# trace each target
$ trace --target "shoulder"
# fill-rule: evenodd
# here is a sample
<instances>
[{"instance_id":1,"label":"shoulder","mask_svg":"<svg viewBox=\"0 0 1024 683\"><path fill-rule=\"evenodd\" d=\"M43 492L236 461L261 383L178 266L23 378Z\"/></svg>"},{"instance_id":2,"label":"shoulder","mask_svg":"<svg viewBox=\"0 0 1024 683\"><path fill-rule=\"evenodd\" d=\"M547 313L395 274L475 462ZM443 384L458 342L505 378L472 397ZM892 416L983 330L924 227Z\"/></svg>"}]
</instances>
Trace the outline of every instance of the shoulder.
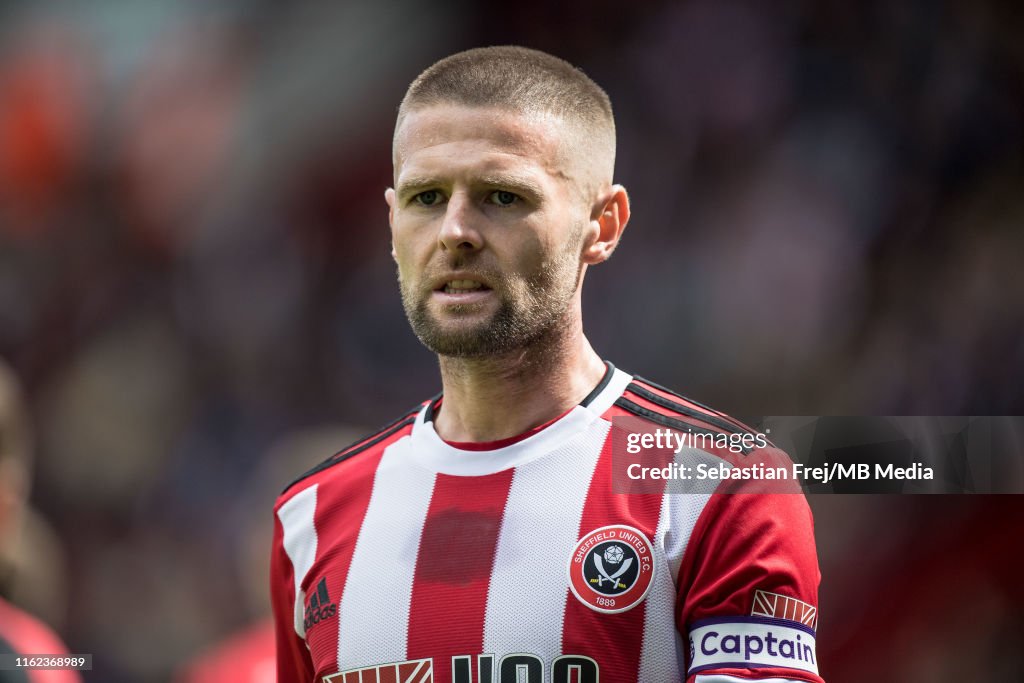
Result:
<instances>
[{"instance_id":1,"label":"shoulder","mask_svg":"<svg viewBox=\"0 0 1024 683\"><path fill-rule=\"evenodd\" d=\"M770 441L766 433L722 412L649 380L634 375L630 382L605 416L619 434L628 453L635 454L653 448L654 452L675 453L676 460L693 468L698 480L718 483L717 493L775 493L792 494L802 492L795 476L790 455ZM665 441L659 441L658 433L663 433Z\"/></svg>"},{"instance_id":2,"label":"shoulder","mask_svg":"<svg viewBox=\"0 0 1024 683\"><path fill-rule=\"evenodd\" d=\"M713 457L715 462L724 461L724 466L743 469L772 468L776 474L791 467L792 460L789 455L774 445L766 434L723 412L639 376L633 376L621 394L604 416L612 422L614 427L627 433L627 438L649 438L632 435L648 433L655 437L660 430L680 433L679 441L672 444L678 449L687 448L691 456L700 458Z\"/></svg>"},{"instance_id":3,"label":"shoulder","mask_svg":"<svg viewBox=\"0 0 1024 683\"><path fill-rule=\"evenodd\" d=\"M422 408L436 400L435 396L403 412L400 416L374 431L341 449L291 482L280 495L278 501L279 505L307 485L319 481L324 477L336 473L342 463L356 463L372 459L374 454L379 454L390 445L410 432L413 424Z\"/></svg>"},{"instance_id":4,"label":"shoulder","mask_svg":"<svg viewBox=\"0 0 1024 683\"><path fill-rule=\"evenodd\" d=\"M651 423L675 429L710 432L723 434L756 435L757 431L742 422L726 414L647 379L634 375L620 397L613 403L618 412L613 414L629 414Z\"/></svg>"}]
</instances>

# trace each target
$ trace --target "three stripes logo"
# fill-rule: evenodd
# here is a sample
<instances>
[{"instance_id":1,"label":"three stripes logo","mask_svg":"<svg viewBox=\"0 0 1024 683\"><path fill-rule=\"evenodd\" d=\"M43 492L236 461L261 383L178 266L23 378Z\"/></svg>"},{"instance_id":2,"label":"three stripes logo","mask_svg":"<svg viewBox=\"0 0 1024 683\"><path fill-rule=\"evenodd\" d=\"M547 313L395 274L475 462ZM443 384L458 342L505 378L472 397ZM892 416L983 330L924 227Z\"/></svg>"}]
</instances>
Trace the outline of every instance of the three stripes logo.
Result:
<instances>
[{"instance_id":1,"label":"three stripes logo","mask_svg":"<svg viewBox=\"0 0 1024 683\"><path fill-rule=\"evenodd\" d=\"M327 588L326 577L323 577L318 583L315 591L309 596L305 607L304 616L304 628L307 632L314 625L320 622L336 615L337 611L336 604L330 602Z\"/></svg>"},{"instance_id":2,"label":"three stripes logo","mask_svg":"<svg viewBox=\"0 0 1024 683\"><path fill-rule=\"evenodd\" d=\"M755 590L751 616L758 616L784 619L802 624L816 631L817 625L817 610L814 606L802 601L775 593L761 590Z\"/></svg>"}]
</instances>

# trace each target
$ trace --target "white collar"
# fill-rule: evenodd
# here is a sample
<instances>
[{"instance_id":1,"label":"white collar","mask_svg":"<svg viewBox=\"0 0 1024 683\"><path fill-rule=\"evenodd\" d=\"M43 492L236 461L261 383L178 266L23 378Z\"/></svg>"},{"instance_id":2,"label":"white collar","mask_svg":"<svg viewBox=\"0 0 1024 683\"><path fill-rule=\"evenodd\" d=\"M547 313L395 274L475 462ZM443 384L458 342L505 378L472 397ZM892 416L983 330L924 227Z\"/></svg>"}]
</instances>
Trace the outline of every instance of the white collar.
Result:
<instances>
[{"instance_id":1,"label":"white collar","mask_svg":"<svg viewBox=\"0 0 1024 683\"><path fill-rule=\"evenodd\" d=\"M610 408L632 380L631 376L606 362L608 369L594 393L563 416L533 435L507 446L491 450L463 450L446 443L435 431L433 421L425 419L432 404L425 405L418 414L410 436L411 458L426 469L440 473L458 476L481 476L523 465L551 453L564 443L583 432Z\"/></svg>"}]
</instances>

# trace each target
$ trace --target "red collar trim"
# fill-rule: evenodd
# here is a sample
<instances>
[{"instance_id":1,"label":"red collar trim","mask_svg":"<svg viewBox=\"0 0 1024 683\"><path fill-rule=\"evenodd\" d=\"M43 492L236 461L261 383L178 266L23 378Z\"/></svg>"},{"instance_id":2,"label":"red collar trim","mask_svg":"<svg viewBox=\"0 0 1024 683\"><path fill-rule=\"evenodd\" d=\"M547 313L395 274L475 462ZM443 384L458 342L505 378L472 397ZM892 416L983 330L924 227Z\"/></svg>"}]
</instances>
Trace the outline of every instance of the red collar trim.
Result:
<instances>
[{"instance_id":1,"label":"red collar trim","mask_svg":"<svg viewBox=\"0 0 1024 683\"><path fill-rule=\"evenodd\" d=\"M572 411L572 407L570 409L545 423L517 435L500 440L483 442L460 442L444 440L447 445L460 450L473 451L486 451L495 450L509 446L524 440L540 432Z\"/></svg>"}]
</instances>

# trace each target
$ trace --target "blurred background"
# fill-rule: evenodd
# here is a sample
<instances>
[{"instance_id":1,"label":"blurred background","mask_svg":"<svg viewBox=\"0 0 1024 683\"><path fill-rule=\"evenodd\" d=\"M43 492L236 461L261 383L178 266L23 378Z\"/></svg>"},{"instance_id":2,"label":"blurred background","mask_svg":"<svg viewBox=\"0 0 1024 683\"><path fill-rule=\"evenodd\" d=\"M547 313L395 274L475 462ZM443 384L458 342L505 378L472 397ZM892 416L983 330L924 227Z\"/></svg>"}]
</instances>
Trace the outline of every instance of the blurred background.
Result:
<instances>
[{"instance_id":1,"label":"blurred background","mask_svg":"<svg viewBox=\"0 0 1024 683\"><path fill-rule=\"evenodd\" d=\"M618 180L630 189L634 216L616 258L588 275L584 311L589 338L600 353L631 373L644 375L727 412L743 415L1021 415L1024 409L1024 21L1017 4L969 1L773 2L718 1L518 3L222 0L0 1L0 353L24 385L35 434L31 508L11 555L7 595L57 628L72 651L96 655L87 682L228 681L189 663L232 634L261 623L272 499L296 475L440 388L435 362L408 331L396 290L383 195L391 176L390 143L396 108L408 83L432 61L463 48L513 42L550 51L584 68L612 97L619 131ZM822 571L819 659L828 683L1024 680L1024 591L1019 580L1024 503L1019 497L813 496Z\"/></svg>"}]
</instances>

